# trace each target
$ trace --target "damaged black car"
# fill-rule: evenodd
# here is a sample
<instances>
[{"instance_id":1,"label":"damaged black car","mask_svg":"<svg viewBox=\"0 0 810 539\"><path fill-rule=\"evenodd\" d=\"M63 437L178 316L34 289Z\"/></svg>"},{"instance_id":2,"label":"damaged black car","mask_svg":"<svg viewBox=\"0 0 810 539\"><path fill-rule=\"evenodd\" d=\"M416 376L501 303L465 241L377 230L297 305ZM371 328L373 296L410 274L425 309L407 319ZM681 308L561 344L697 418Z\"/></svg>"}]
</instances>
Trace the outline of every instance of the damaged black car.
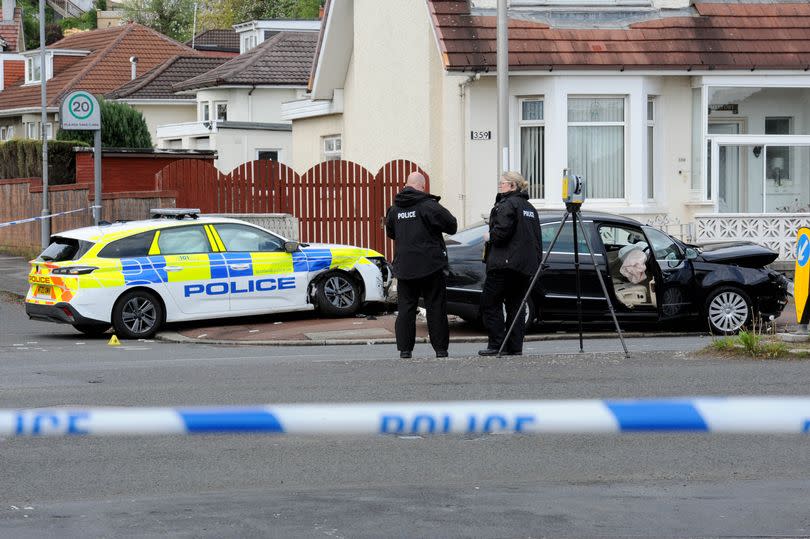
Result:
<instances>
[{"instance_id":1,"label":"damaged black car","mask_svg":"<svg viewBox=\"0 0 810 539\"><path fill-rule=\"evenodd\" d=\"M667 322L679 319L698 318L705 321L710 331L717 334L733 334L759 320L766 323L779 317L787 302L789 282L783 274L767 267L779 256L772 250L750 242L741 242L695 245L686 244L658 229L629 218L598 212L581 212L581 222L594 251L592 257L582 233L578 233L582 315L584 321L610 321L610 310L596 273L601 273L619 322ZM576 279L572 223L569 219L564 225L532 292L526 313L527 323L577 320ZM446 238L450 266L447 281L448 313L473 321L480 320L480 300L486 270L481 259L487 227L483 222ZM560 227L562 214L541 214L540 223L544 258Z\"/></svg>"}]
</instances>

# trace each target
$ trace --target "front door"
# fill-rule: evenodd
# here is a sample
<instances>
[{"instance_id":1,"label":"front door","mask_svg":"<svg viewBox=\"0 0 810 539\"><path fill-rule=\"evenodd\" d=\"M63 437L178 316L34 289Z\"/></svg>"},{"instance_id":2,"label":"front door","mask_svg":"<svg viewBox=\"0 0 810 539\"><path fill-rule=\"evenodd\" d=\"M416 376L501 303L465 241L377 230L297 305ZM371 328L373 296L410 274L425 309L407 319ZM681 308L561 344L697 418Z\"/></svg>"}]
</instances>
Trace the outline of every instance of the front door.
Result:
<instances>
[{"instance_id":1,"label":"front door","mask_svg":"<svg viewBox=\"0 0 810 539\"><path fill-rule=\"evenodd\" d=\"M303 309L307 307L307 272L305 268L295 268L292 254L285 251L283 239L268 232L253 226L235 223L219 223L212 226L215 232L215 241L221 241L225 251L223 255L230 285L231 301L230 307L232 311L258 312L273 312Z\"/></svg>"},{"instance_id":2,"label":"front door","mask_svg":"<svg viewBox=\"0 0 810 539\"><path fill-rule=\"evenodd\" d=\"M166 287L179 308L183 313L195 315L200 314L227 313L229 309L229 291L227 278L216 265L212 258L220 255L213 254L213 249L202 224L160 229L156 241L159 252L165 263Z\"/></svg>"},{"instance_id":3,"label":"front door","mask_svg":"<svg viewBox=\"0 0 810 539\"><path fill-rule=\"evenodd\" d=\"M573 223L569 220L564 225L555 243L551 245L560 227L560 222L541 223L541 236L543 244L543 254L548 253L547 264L540 277L540 286L543 292L543 301L540 311L543 317L548 316L552 318L558 315L567 318L577 312L576 277L573 232ZM595 268L582 232L583 228L578 226L577 248L579 255L579 273L581 292L582 310L584 318L591 318L607 311L607 303L597 277ZM589 234L594 224L590 221L583 221L583 227ZM595 252L595 259L598 265L603 265L603 253ZM595 250L599 249L598 243L592 235L588 237Z\"/></svg>"},{"instance_id":4,"label":"front door","mask_svg":"<svg viewBox=\"0 0 810 539\"><path fill-rule=\"evenodd\" d=\"M649 227L644 227L644 231L651 247L652 254L660 271L660 282L657 295L660 317L664 319L675 318L689 315L693 310L694 271L691 261L686 258L685 254L678 245L671 237L659 230Z\"/></svg>"}]
</instances>

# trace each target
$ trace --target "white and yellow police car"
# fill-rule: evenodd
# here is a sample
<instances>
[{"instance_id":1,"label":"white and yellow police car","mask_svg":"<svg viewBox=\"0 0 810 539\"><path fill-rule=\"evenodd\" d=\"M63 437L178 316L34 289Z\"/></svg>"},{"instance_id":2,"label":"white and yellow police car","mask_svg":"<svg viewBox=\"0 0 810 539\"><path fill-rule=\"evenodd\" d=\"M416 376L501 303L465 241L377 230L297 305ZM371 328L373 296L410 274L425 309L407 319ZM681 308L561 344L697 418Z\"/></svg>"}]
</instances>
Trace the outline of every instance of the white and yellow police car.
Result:
<instances>
[{"instance_id":1,"label":"white and yellow police car","mask_svg":"<svg viewBox=\"0 0 810 539\"><path fill-rule=\"evenodd\" d=\"M167 322L186 321L316 309L328 315L351 315L365 302L383 302L391 281L391 271L384 257L374 250L351 246L327 244L306 244L288 240L263 228L235 219L200 216L198 209L152 210L153 219L88 227L62 232L52 237L50 245L30 264L29 289L26 299L26 312L31 319L66 323L87 334L100 334L113 327L118 335L127 338L149 338Z\"/></svg>"}]
</instances>

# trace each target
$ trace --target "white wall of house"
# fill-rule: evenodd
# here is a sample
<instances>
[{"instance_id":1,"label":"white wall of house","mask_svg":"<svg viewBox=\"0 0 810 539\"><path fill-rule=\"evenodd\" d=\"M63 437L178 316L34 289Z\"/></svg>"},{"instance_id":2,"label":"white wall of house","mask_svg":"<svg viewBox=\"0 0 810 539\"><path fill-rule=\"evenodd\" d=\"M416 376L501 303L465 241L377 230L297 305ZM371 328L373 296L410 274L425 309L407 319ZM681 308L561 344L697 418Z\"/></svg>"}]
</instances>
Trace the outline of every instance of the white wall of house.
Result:
<instances>
[{"instance_id":1,"label":"white wall of house","mask_svg":"<svg viewBox=\"0 0 810 539\"><path fill-rule=\"evenodd\" d=\"M151 104L131 103L131 106L143 114L145 120L154 146L158 147L157 129L159 125L180 123L196 121L197 115L196 105L192 102L190 103L164 104L159 105Z\"/></svg>"},{"instance_id":2,"label":"white wall of house","mask_svg":"<svg viewBox=\"0 0 810 539\"><path fill-rule=\"evenodd\" d=\"M328 136L340 135L342 142L345 138L343 134L343 114L334 114L333 115L313 117L294 121L295 125L292 135L292 157L291 164L296 171L302 174L310 168L323 160L323 137Z\"/></svg>"},{"instance_id":3,"label":"white wall of house","mask_svg":"<svg viewBox=\"0 0 810 539\"><path fill-rule=\"evenodd\" d=\"M211 137L211 149L216 149L218 153L216 165L220 171L227 173L243 163L257 159L257 150L273 150L279 152L279 162L289 163L292 150L292 140L290 131L245 130L239 129L220 129L216 135Z\"/></svg>"},{"instance_id":4,"label":"white wall of house","mask_svg":"<svg viewBox=\"0 0 810 539\"><path fill-rule=\"evenodd\" d=\"M211 102L211 113L213 118L216 112L215 103L224 102L228 103L228 121L272 123L290 123L281 120L281 103L297 99L302 93L303 88L281 88L259 87L252 90L248 87L241 87L237 88L220 88L204 89L197 92L198 108L202 102Z\"/></svg>"}]
</instances>

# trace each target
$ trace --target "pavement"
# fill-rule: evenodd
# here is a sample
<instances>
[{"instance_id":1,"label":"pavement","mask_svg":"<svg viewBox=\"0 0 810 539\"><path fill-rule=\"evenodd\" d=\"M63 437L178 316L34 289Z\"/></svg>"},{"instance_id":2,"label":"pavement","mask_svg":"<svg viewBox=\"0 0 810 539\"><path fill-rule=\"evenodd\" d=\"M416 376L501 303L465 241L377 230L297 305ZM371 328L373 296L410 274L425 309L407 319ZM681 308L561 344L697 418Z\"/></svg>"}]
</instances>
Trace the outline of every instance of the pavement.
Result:
<instances>
[{"instance_id":1,"label":"pavement","mask_svg":"<svg viewBox=\"0 0 810 539\"><path fill-rule=\"evenodd\" d=\"M183 343L275 345L389 344L395 342L394 324L397 314L388 310L379 309L363 312L353 317L341 318L321 318L310 312L222 319L170 325L158 335L159 339ZM27 260L21 257L0 254L0 295L23 298L28 288L27 276L29 268ZM486 342L485 332L481 328L450 316L451 342ZM694 335L706 333L696 323L679 331L662 331L654 326L623 328L623 335L629 337ZM526 341L569 339L577 335L576 324L546 327L526 335ZM796 329L795 309L791 299L776 324L777 331L791 332ZM603 324L599 326L586 326L585 338L607 337L615 334L613 326ZM429 342L425 317L419 316L416 325L417 343Z\"/></svg>"}]
</instances>

